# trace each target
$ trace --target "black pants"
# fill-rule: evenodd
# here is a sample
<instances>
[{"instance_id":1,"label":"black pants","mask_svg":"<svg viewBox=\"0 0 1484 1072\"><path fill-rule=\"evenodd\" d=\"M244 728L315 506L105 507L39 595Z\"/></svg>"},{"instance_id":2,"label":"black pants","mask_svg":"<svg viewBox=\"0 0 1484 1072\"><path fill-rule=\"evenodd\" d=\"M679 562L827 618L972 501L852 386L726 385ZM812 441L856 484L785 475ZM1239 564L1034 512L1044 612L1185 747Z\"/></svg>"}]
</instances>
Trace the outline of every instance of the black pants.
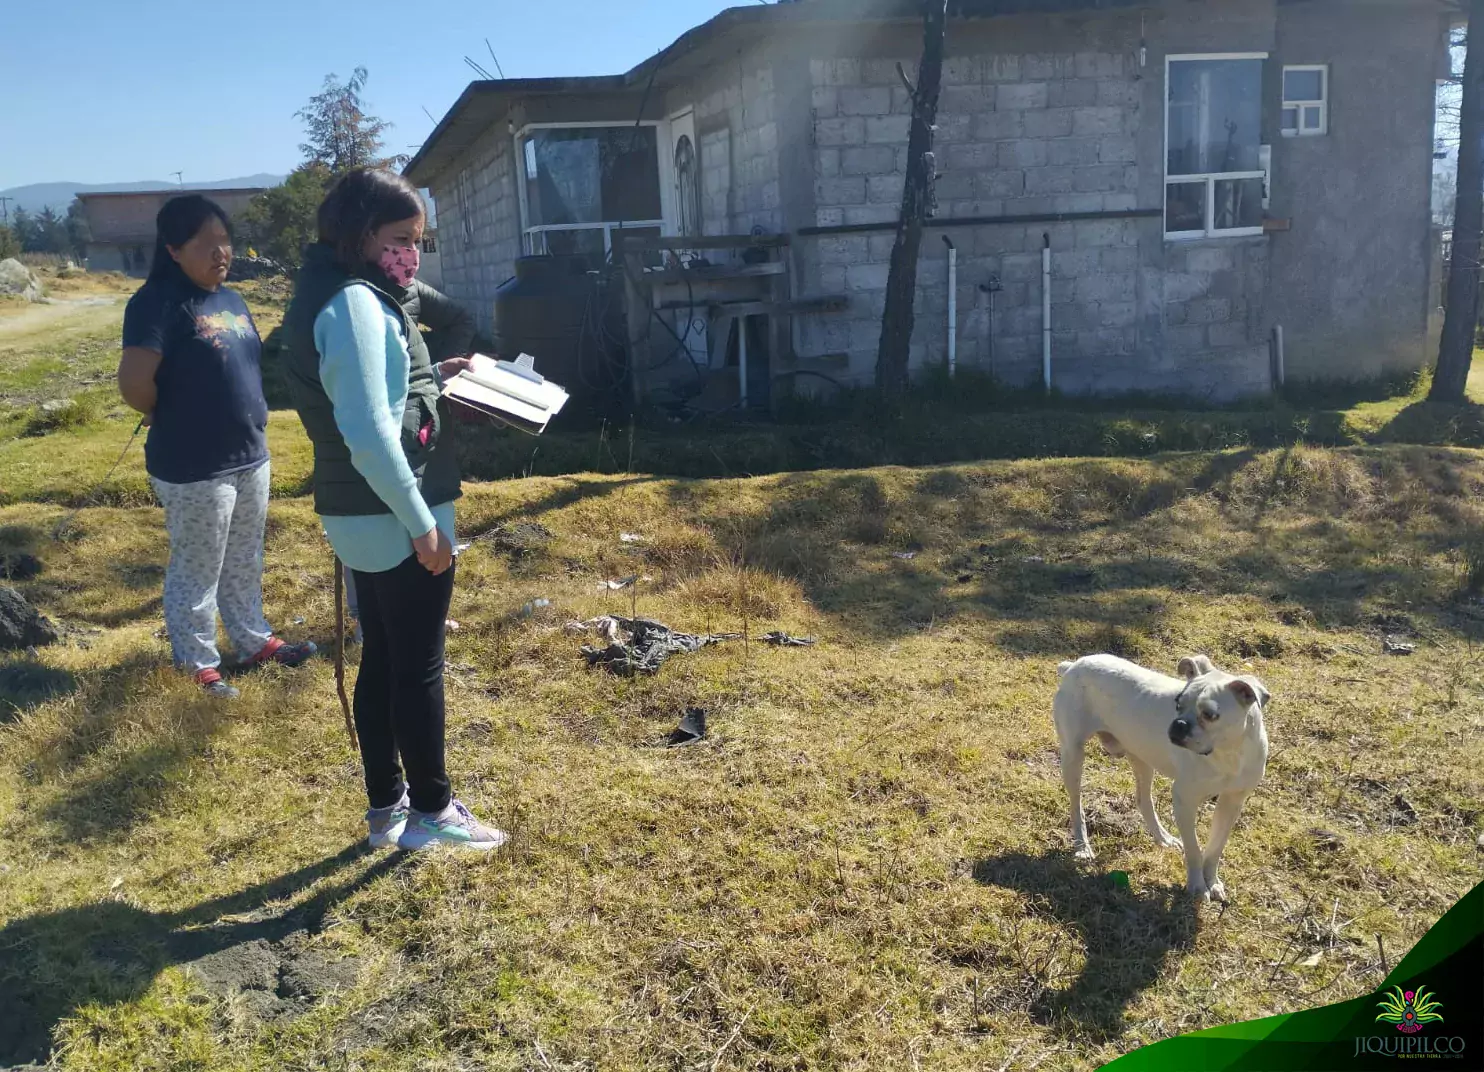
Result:
<instances>
[{"instance_id":1,"label":"black pants","mask_svg":"<svg viewBox=\"0 0 1484 1072\"><path fill-rule=\"evenodd\" d=\"M405 784L413 809L438 813L450 803L451 792L445 764L444 652L446 616L450 606L455 568L434 577L412 556L390 571L377 573L353 572L364 639L360 671L355 685L354 712L371 808L386 808L398 802Z\"/></svg>"}]
</instances>

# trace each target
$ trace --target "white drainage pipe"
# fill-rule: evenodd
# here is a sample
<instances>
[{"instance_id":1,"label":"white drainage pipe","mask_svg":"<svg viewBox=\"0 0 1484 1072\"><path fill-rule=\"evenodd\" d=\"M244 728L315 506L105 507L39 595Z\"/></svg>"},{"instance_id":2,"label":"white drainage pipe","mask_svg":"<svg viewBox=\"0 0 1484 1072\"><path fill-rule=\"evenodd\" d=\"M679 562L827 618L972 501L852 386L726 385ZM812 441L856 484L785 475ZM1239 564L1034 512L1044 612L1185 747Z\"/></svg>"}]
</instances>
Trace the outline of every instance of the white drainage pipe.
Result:
<instances>
[{"instance_id":1,"label":"white drainage pipe","mask_svg":"<svg viewBox=\"0 0 1484 1072\"><path fill-rule=\"evenodd\" d=\"M1046 393L1050 394L1052 387L1052 338L1051 249L1049 233L1045 233L1044 240L1042 264L1043 300L1043 345L1042 349L1043 367L1043 380Z\"/></svg>"},{"instance_id":2,"label":"white drainage pipe","mask_svg":"<svg viewBox=\"0 0 1484 1072\"><path fill-rule=\"evenodd\" d=\"M949 377L954 378L956 370L957 326L957 249L946 234L941 236L947 248L948 265L947 360Z\"/></svg>"}]
</instances>

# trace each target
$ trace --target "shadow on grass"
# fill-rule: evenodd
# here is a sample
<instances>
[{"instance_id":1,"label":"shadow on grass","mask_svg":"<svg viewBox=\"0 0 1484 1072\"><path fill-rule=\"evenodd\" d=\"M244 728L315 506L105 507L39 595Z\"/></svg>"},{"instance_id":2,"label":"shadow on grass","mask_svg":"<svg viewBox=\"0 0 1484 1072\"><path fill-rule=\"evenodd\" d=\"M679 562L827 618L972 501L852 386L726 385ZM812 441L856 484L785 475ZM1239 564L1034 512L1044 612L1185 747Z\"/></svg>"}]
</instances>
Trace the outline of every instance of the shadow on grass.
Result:
<instances>
[{"instance_id":1,"label":"shadow on grass","mask_svg":"<svg viewBox=\"0 0 1484 1072\"><path fill-rule=\"evenodd\" d=\"M162 671L164 662L152 652L137 652L112 666L78 675L46 667L32 660L11 661L0 667L0 723L13 717L16 710L63 694L74 696L74 705L59 735L25 765L37 780L82 770L69 779L63 795L41 815L41 825L63 842L86 843L123 834L143 818L169 805L168 787L178 768L208 751L219 730L235 716L230 706L192 690L173 690L162 696L153 695L150 679ZM299 693L314 688L311 678L269 668L246 672L276 676L263 686L275 691L277 701L290 709L300 705ZM125 750L116 748L121 739L133 741L141 724L140 702L167 706L162 718L150 717L167 730L151 733L148 739Z\"/></svg>"},{"instance_id":2,"label":"shadow on grass","mask_svg":"<svg viewBox=\"0 0 1484 1072\"><path fill-rule=\"evenodd\" d=\"M629 488L654 482L663 478L645 475L613 479L594 480L575 477L561 478L561 485L539 499L529 503L523 503L499 513L488 516L481 515L478 520L460 526L460 538L466 540L480 540L490 535L502 525L523 520L539 520L543 515L570 507L590 498L610 496Z\"/></svg>"},{"instance_id":3,"label":"shadow on grass","mask_svg":"<svg viewBox=\"0 0 1484 1072\"><path fill-rule=\"evenodd\" d=\"M390 855L356 873L345 873L371 852L358 842L329 858L273 880L173 913L153 913L121 900L100 901L14 920L0 929L0 1065L47 1061L55 1026L85 1005L114 1005L139 999L164 969L257 941L278 942L297 932L318 933L327 914L353 893L404 864L406 857ZM334 879L304 902L278 915L266 914L264 906L296 894L325 879Z\"/></svg>"},{"instance_id":4,"label":"shadow on grass","mask_svg":"<svg viewBox=\"0 0 1484 1072\"><path fill-rule=\"evenodd\" d=\"M736 518L723 501L704 521L730 559L797 582L821 612L850 619L853 631L882 642L952 619L974 618L995 624L1005 647L1028 654L1078 654L1100 649L1138 658L1141 645L1167 632L1183 591L1192 597L1251 596L1272 606L1271 617L1352 627L1378 606L1417 600L1418 612L1452 635L1473 635L1478 629L1450 612L1447 567L1436 558L1456 545L1456 518L1468 484L1465 461L1410 456L1329 467L1289 447L1270 457L1249 449L1209 457L1169 456L1148 467L1092 460L1062 464L1033 483L1001 470L933 470L916 474L794 474L776 479L776 491L764 512ZM1222 522L1196 513L1192 538L1173 538L1187 519L1186 501L1210 495ZM672 484L677 510L695 508L682 489ZM1372 518L1395 534L1386 543L1376 541ZM1388 498L1399 485L1415 492L1406 504ZM1351 495L1376 495L1385 499L1355 507Z\"/></svg>"},{"instance_id":5,"label":"shadow on grass","mask_svg":"<svg viewBox=\"0 0 1484 1072\"><path fill-rule=\"evenodd\" d=\"M47 666L33 659L23 658L0 664L0 725L13 720L21 713L39 704L75 692L78 687L78 680L71 672Z\"/></svg>"},{"instance_id":6,"label":"shadow on grass","mask_svg":"<svg viewBox=\"0 0 1484 1072\"><path fill-rule=\"evenodd\" d=\"M1199 914L1179 888L1146 889L1137 893L1113 886L1107 875L1082 869L1069 853L1059 852L1039 857L1013 853L977 862L972 873L979 883L1015 890L1028 900L1031 911L1050 916L1079 935L1087 951L1084 967L1065 989L1045 989L1032 1005L1032 1017L1043 1024L1065 1026L1101 1039L1122 1035L1124 1010L1167 971L1167 961L1188 951L1195 941Z\"/></svg>"},{"instance_id":7,"label":"shadow on grass","mask_svg":"<svg viewBox=\"0 0 1484 1072\"><path fill-rule=\"evenodd\" d=\"M170 806L171 783L177 770L209 751L218 732L235 718L232 706L192 691L173 692L161 702L169 705L168 718L160 721L170 730L102 763L68 784L64 795L44 811L43 824L67 842L88 843L121 835L148 816ZM104 751L137 726L138 714L133 702L147 691L149 678L161 670L160 660L141 653L102 674L84 690L81 713L66 736L53 746L42 762L57 771L75 767ZM310 676L268 668L247 668L233 674L234 679L265 674L276 674L276 680L255 687L273 689L276 703L290 710L306 706L299 694L315 688Z\"/></svg>"},{"instance_id":8,"label":"shadow on grass","mask_svg":"<svg viewBox=\"0 0 1484 1072\"><path fill-rule=\"evenodd\" d=\"M1446 403L1421 400L1408 405L1370 438L1375 443L1405 443L1438 446L1484 447L1484 406L1472 402Z\"/></svg>"}]
</instances>

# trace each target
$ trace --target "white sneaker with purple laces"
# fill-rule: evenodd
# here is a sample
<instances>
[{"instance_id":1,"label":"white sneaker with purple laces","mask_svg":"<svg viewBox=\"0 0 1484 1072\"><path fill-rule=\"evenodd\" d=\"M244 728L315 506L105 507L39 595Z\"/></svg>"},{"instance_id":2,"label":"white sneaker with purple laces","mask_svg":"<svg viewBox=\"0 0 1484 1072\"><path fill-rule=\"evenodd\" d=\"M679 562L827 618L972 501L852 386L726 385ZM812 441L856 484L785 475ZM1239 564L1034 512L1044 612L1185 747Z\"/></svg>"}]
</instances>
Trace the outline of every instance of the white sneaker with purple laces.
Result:
<instances>
[{"instance_id":1,"label":"white sneaker with purple laces","mask_svg":"<svg viewBox=\"0 0 1484 1072\"><path fill-rule=\"evenodd\" d=\"M429 814L410 809L406 825L397 842L401 849L413 851L440 845L446 845L478 851L494 851L508 840L505 832L482 825L459 800L453 800L440 814Z\"/></svg>"},{"instance_id":2,"label":"white sneaker with purple laces","mask_svg":"<svg viewBox=\"0 0 1484 1072\"><path fill-rule=\"evenodd\" d=\"M371 809L366 814L369 830L368 841L371 847L379 849L397 847L408 821L410 810L409 800L405 792L400 801L396 804L387 808Z\"/></svg>"}]
</instances>

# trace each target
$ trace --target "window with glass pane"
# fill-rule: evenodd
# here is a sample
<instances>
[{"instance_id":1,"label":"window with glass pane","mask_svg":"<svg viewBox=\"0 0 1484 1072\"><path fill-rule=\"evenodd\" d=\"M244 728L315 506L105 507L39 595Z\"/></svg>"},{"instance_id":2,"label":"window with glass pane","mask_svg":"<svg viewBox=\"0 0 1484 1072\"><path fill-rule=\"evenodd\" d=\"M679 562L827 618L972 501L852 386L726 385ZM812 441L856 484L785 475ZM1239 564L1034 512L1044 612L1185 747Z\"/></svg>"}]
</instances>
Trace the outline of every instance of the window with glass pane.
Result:
<instances>
[{"instance_id":1,"label":"window with glass pane","mask_svg":"<svg viewBox=\"0 0 1484 1072\"><path fill-rule=\"evenodd\" d=\"M1170 183L1167 187L1166 230L1171 233L1204 233L1206 228L1206 203L1207 183L1203 180L1198 182Z\"/></svg>"},{"instance_id":2,"label":"window with glass pane","mask_svg":"<svg viewBox=\"0 0 1484 1072\"><path fill-rule=\"evenodd\" d=\"M538 231L532 234L532 251L537 254L581 257L591 269L600 268L605 259L605 231L600 228L588 229L569 229Z\"/></svg>"},{"instance_id":3,"label":"window with glass pane","mask_svg":"<svg viewBox=\"0 0 1484 1072\"><path fill-rule=\"evenodd\" d=\"M1166 232L1182 236L1261 230L1262 223L1261 102L1262 58L1196 58L1169 60L1167 109ZM1255 184L1256 199L1250 193Z\"/></svg>"},{"instance_id":4,"label":"window with glass pane","mask_svg":"<svg viewBox=\"0 0 1484 1072\"><path fill-rule=\"evenodd\" d=\"M662 217L656 129L652 127L625 127L538 129L526 137L524 147L527 194L528 227L658 220Z\"/></svg>"},{"instance_id":5,"label":"window with glass pane","mask_svg":"<svg viewBox=\"0 0 1484 1072\"><path fill-rule=\"evenodd\" d=\"M1257 169L1260 139L1262 60L1196 60L1171 62L1170 81L1169 152L1168 173L1172 176L1251 171Z\"/></svg>"},{"instance_id":6,"label":"window with glass pane","mask_svg":"<svg viewBox=\"0 0 1484 1072\"><path fill-rule=\"evenodd\" d=\"M1328 68L1324 66L1284 67L1283 83L1282 131L1285 137L1313 136L1327 133L1328 102Z\"/></svg>"},{"instance_id":7,"label":"window with glass pane","mask_svg":"<svg viewBox=\"0 0 1484 1072\"><path fill-rule=\"evenodd\" d=\"M1260 229L1263 221L1262 203L1265 183L1261 177L1254 179L1218 180L1214 183L1214 229L1218 231Z\"/></svg>"}]
</instances>

